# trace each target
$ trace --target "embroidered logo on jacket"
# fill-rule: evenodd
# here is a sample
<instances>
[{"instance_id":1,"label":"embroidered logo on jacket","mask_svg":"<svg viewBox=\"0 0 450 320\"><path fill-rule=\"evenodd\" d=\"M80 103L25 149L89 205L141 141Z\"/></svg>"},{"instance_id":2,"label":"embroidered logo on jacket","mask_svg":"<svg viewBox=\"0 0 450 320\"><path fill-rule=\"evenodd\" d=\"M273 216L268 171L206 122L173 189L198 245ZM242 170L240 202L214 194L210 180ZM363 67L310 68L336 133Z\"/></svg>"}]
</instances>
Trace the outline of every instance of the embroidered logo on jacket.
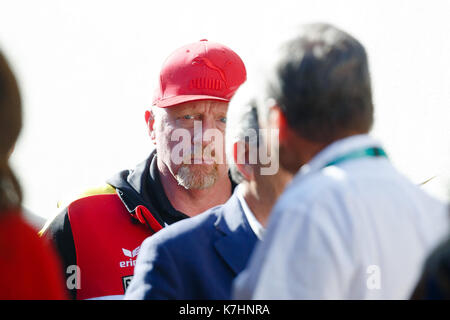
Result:
<instances>
[{"instance_id":1,"label":"embroidered logo on jacket","mask_svg":"<svg viewBox=\"0 0 450 320\"><path fill-rule=\"evenodd\" d=\"M132 250L129 250L122 248L123 255L129 258L129 259L124 261L120 261L119 264L120 268L134 267L136 264L136 259L132 259L135 258L136 258L139 253L140 247L139 245L138 247L131 251Z\"/></svg>"},{"instance_id":2,"label":"embroidered logo on jacket","mask_svg":"<svg viewBox=\"0 0 450 320\"><path fill-rule=\"evenodd\" d=\"M132 251L122 248L123 254L127 257L133 258L137 256L139 254L140 246L139 246Z\"/></svg>"}]
</instances>

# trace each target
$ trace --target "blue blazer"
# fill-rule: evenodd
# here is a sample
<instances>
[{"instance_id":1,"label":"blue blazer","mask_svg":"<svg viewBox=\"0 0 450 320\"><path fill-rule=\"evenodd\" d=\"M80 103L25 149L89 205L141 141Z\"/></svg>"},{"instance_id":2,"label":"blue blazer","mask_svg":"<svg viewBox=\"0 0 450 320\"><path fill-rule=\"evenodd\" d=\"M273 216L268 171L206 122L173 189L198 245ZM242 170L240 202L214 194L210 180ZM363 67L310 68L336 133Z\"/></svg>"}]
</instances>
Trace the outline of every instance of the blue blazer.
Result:
<instances>
[{"instance_id":1,"label":"blue blazer","mask_svg":"<svg viewBox=\"0 0 450 320\"><path fill-rule=\"evenodd\" d=\"M243 270L256 243L257 239L246 218L237 196L234 193L224 205L215 207L195 217L183 220L167 227L145 240L141 246L134 273L134 277L126 292L125 299L231 299L231 289L234 278Z\"/></svg>"}]
</instances>

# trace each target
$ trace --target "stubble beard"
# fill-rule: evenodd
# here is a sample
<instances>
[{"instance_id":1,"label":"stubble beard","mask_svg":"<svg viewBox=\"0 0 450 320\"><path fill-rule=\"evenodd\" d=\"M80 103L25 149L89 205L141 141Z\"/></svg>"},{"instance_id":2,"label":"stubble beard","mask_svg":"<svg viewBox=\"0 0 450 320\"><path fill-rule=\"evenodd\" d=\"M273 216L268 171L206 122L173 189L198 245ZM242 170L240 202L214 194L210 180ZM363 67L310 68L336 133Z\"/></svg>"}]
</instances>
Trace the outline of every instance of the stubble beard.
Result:
<instances>
[{"instance_id":1,"label":"stubble beard","mask_svg":"<svg viewBox=\"0 0 450 320\"><path fill-rule=\"evenodd\" d=\"M207 189L213 186L217 182L218 178L218 169L217 164L209 165L191 165L183 164L179 169L175 177L179 185L183 187L188 190L194 189L199 190Z\"/></svg>"}]
</instances>

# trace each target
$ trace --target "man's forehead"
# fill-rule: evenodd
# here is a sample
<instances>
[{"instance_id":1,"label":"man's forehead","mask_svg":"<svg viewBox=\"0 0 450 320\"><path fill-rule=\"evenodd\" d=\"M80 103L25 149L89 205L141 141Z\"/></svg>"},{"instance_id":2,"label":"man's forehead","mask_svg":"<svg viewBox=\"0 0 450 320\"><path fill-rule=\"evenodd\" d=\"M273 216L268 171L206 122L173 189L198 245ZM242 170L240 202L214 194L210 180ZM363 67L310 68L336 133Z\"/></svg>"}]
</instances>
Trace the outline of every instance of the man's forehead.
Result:
<instances>
[{"instance_id":1,"label":"man's forehead","mask_svg":"<svg viewBox=\"0 0 450 320\"><path fill-rule=\"evenodd\" d=\"M169 113L175 113L184 112L190 110L201 112L215 112L213 111L222 112L226 112L228 108L229 103L227 102L211 100L202 100L200 101L193 101L180 104L166 108L161 108L155 107L155 109L161 109Z\"/></svg>"}]
</instances>

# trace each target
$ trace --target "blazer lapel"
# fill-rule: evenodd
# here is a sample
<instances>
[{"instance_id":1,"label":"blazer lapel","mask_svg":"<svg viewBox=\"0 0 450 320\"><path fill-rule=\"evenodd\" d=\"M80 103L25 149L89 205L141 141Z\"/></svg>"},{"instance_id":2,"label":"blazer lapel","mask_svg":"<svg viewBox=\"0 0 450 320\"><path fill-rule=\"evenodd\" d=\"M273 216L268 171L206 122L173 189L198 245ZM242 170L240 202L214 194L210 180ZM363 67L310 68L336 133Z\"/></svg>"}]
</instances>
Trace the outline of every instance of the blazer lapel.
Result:
<instances>
[{"instance_id":1,"label":"blazer lapel","mask_svg":"<svg viewBox=\"0 0 450 320\"><path fill-rule=\"evenodd\" d=\"M231 198L224 204L215 225L219 236L214 245L217 252L226 262L236 275L244 269L251 253L257 240L256 236L248 223L242 208L236 195L234 193Z\"/></svg>"}]
</instances>

